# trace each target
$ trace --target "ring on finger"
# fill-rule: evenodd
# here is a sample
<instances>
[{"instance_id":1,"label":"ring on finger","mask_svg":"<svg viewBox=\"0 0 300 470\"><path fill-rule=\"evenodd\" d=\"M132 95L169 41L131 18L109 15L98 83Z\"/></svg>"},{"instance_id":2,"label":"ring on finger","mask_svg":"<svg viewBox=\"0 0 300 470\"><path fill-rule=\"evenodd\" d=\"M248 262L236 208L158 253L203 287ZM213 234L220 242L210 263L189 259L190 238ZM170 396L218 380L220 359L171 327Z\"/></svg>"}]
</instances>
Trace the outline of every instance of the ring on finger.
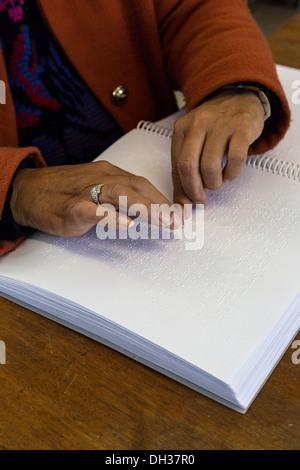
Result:
<instances>
[{"instance_id":1,"label":"ring on finger","mask_svg":"<svg viewBox=\"0 0 300 470\"><path fill-rule=\"evenodd\" d=\"M102 187L103 189L104 184L99 184L91 189L91 195L93 200L97 205L101 205L101 201L100 200L102 192Z\"/></svg>"}]
</instances>

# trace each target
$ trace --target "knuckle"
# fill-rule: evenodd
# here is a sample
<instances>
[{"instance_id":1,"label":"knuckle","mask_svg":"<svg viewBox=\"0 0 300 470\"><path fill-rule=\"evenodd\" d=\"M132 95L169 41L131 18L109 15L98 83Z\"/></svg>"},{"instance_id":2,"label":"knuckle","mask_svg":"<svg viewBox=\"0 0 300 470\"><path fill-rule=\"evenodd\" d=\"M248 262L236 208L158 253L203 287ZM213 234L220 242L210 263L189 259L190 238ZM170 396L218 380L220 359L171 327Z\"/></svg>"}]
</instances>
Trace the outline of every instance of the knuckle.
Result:
<instances>
[{"instance_id":1,"label":"knuckle","mask_svg":"<svg viewBox=\"0 0 300 470\"><path fill-rule=\"evenodd\" d=\"M196 171L197 171L198 167L198 163L197 163L192 160L188 158L186 158L178 161L177 165L177 169L179 173L184 174L190 174Z\"/></svg>"},{"instance_id":2,"label":"knuckle","mask_svg":"<svg viewBox=\"0 0 300 470\"><path fill-rule=\"evenodd\" d=\"M75 220L81 220L85 214L85 212L83 208L82 209L82 204L77 204L73 207L72 214Z\"/></svg>"},{"instance_id":3,"label":"knuckle","mask_svg":"<svg viewBox=\"0 0 300 470\"><path fill-rule=\"evenodd\" d=\"M104 171L108 171L110 169L111 165L108 161L104 160L103 161L99 161L98 163Z\"/></svg>"},{"instance_id":4,"label":"knuckle","mask_svg":"<svg viewBox=\"0 0 300 470\"><path fill-rule=\"evenodd\" d=\"M135 189L139 190L150 184L150 183L145 177L139 176L135 176L132 180L132 184Z\"/></svg>"},{"instance_id":5,"label":"knuckle","mask_svg":"<svg viewBox=\"0 0 300 470\"><path fill-rule=\"evenodd\" d=\"M182 133L184 128L185 128L185 117L183 116L177 119L174 124L174 134L178 134Z\"/></svg>"},{"instance_id":6,"label":"knuckle","mask_svg":"<svg viewBox=\"0 0 300 470\"><path fill-rule=\"evenodd\" d=\"M207 122L209 121L211 116L208 110L204 109L200 109L196 112L195 113L191 123L191 129L194 133L195 132L201 128L205 127Z\"/></svg>"},{"instance_id":7,"label":"knuckle","mask_svg":"<svg viewBox=\"0 0 300 470\"><path fill-rule=\"evenodd\" d=\"M177 165L173 165L172 168L172 177L175 178L176 181L179 177L179 171Z\"/></svg>"},{"instance_id":8,"label":"knuckle","mask_svg":"<svg viewBox=\"0 0 300 470\"><path fill-rule=\"evenodd\" d=\"M251 114L247 112L240 112L237 116L239 127L245 131L248 127L253 125L253 116L251 116Z\"/></svg>"},{"instance_id":9,"label":"knuckle","mask_svg":"<svg viewBox=\"0 0 300 470\"><path fill-rule=\"evenodd\" d=\"M200 202L202 199L203 193L201 189L199 188L192 188L187 191L186 190L185 196L187 196L190 201L194 201Z\"/></svg>"},{"instance_id":10,"label":"knuckle","mask_svg":"<svg viewBox=\"0 0 300 470\"><path fill-rule=\"evenodd\" d=\"M125 191L125 187L122 184L118 183L110 183L112 184L108 184L107 187L108 196L113 196L111 197L124 195Z\"/></svg>"},{"instance_id":11,"label":"knuckle","mask_svg":"<svg viewBox=\"0 0 300 470\"><path fill-rule=\"evenodd\" d=\"M220 174L221 170L221 169L220 165L214 164L207 164L203 166L202 167L201 169L203 174L206 178L213 179Z\"/></svg>"},{"instance_id":12,"label":"knuckle","mask_svg":"<svg viewBox=\"0 0 300 470\"><path fill-rule=\"evenodd\" d=\"M185 116L180 117L175 123L174 128L175 133L183 133L187 135L192 135L196 134L198 130L204 128L209 118L209 113L205 110L199 109L190 113L188 122Z\"/></svg>"},{"instance_id":13,"label":"knuckle","mask_svg":"<svg viewBox=\"0 0 300 470\"><path fill-rule=\"evenodd\" d=\"M202 176L206 187L210 190L216 190L220 189L223 183L221 175L222 171L219 165L214 165L210 164L212 165L207 165L202 168Z\"/></svg>"},{"instance_id":14,"label":"knuckle","mask_svg":"<svg viewBox=\"0 0 300 470\"><path fill-rule=\"evenodd\" d=\"M237 165L244 164L247 158L247 156L241 151L237 151L233 153L232 153L229 158L232 163Z\"/></svg>"}]
</instances>

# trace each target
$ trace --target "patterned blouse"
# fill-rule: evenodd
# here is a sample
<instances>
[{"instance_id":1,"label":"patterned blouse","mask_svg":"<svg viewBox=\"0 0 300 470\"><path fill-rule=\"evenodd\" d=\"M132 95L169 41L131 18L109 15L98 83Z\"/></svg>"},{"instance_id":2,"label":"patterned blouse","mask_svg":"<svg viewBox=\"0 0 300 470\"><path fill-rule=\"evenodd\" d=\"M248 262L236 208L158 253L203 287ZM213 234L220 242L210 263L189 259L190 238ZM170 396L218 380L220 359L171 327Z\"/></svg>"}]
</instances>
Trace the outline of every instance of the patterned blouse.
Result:
<instances>
[{"instance_id":1,"label":"patterned blouse","mask_svg":"<svg viewBox=\"0 0 300 470\"><path fill-rule=\"evenodd\" d=\"M83 81L49 30L34 0L0 0L0 41L5 61L16 114L20 147L34 146L38 147L48 166L67 164L77 164L91 161L115 141L123 135L123 131L93 93ZM0 227L0 239L12 239L18 236L19 232L12 228L12 219L8 196Z\"/></svg>"}]
</instances>

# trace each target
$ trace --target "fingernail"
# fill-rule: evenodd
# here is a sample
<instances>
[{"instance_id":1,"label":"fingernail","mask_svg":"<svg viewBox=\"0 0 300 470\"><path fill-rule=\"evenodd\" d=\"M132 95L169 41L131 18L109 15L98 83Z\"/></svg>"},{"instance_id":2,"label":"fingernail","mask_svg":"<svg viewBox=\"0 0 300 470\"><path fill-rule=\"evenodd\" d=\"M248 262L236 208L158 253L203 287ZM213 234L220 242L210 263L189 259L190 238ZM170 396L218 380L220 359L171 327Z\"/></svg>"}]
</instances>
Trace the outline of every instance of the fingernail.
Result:
<instances>
[{"instance_id":1,"label":"fingernail","mask_svg":"<svg viewBox=\"0 0 300 470\"><path fill-rule=\"evenodd\" d=\"M182 218L180 218L176 215L174 215L173 219L174 223L174 228L176 228L174 229L179 228L183 226L183 222Z\"/></svg>"},{"instance_id":2,"label":"fingernail","mask_svg":"<svg viewBox=\"0 0 300 470\"><path fill-rule=\"evenodd\" d=\"M128 229L133 227L134 225L134 221L131 221L129 224L128 217L122 214L119 214L118 221L118 226L119 230L128 230Z\"/></svg>"},{"instance_id":3,"label":"fingernail","mask_svg":"<svg viewBox=\"0 0 300 470\"><path fill-rule=\"evenodd\" d=\"M118 230L127 230L133 227L134 226L134 222L133 221L128 225L129 224L125 224L119 223L118 228Z\"/></svg>"},{"instance_id":4,"label":"fingernail","mask_svg":"<svg viewBox=\"0 0 300 470\"><path fill-rule=\"evenodd\" d=\"M171 217L170 213L164 212L162 211L160 215L160 217L161 221L164 226L170 226L171 224Z\"/></svg>"},{"instance_id":5,"label":"fingernail","mask_svg":"<svg viewBox=\"0 0 300 470\"><path fill-rule=\"evenodd\" d=\"M185 220L189 219L192 215L193 209L193 205L191 204L189 204L184 206L184 218Z\"/></svg>"}]
</instances>

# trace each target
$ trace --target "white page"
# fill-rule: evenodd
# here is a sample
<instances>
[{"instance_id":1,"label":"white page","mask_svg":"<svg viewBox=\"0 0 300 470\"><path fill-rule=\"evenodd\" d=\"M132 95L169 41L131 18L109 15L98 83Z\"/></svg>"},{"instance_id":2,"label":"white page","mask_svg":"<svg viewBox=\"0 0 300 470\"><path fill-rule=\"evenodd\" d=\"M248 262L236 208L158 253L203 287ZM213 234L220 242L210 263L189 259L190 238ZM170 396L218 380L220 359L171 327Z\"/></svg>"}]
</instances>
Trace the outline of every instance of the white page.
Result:
<instances>
[{"instance_id":1,"label":"white page","mask_svg":"<svg viewBox=\"0 0 300 470\"><path fill-rule=\"evenodd\" d=\"M32 284L77 303L165 349L229 384L278 321L300 291L300 187L298 182L246 167L242 176L233 183L212 194L205 215L205 245L201 251L186 251L184 241L128 241L97 240L94 229L85 237L65 240L38 233L22 244L16 251L0 260L0 274ZM101 156L126 170L145 176L171 199L172 193L170 170L170 142L166 139L148 135L136 130L122 139ZM293 142L293 154L299 147Z\"/></svg>"},{"instance_id":2,"label":"white page","mask_svg":"<svg viewBox=\"0 0 300 470\"><path fill-rule=\"evenodd\" d=\"M28 282L74 301L170 351L226 382L230 382L241 367L299 292L300 262L299 244L300 238L299 216L300 200L299 183L285 178L248 168L236 182L213 194L206 210L205 247L198 252L187 252L182 241L98 241L93 229L88 236L73 240L63 240L41 234L36 235L0 262L0 273ZM156 150L156 146L151 149L152 139L135 130L134 145L122 168L147 176L165 193L170 187L168 160ZM103 157L120 164L126 144L132 138L128 135L114 147L112 156L107 152ZM145 147L152 159L140 159ZM158 161L165 158L163 166ZM160 140L165 146L168 140Z\"/></svg>"}]
</instances>

